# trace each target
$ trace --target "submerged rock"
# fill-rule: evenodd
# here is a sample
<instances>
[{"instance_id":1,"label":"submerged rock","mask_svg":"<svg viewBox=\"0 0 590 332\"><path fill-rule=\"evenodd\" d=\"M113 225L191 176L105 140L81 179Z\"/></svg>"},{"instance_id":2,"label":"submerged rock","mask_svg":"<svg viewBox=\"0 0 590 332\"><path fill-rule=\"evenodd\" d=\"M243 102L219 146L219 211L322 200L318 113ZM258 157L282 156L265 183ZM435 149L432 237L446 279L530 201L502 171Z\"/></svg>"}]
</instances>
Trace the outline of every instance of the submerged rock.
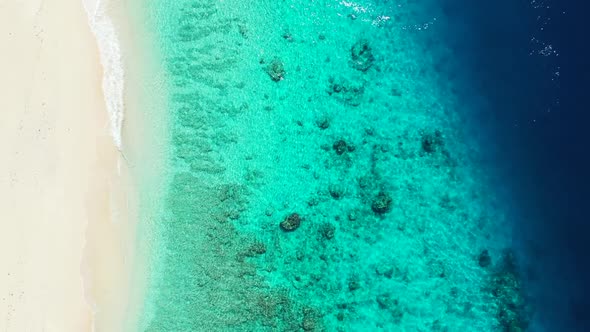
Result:
<instances>
[{"instance_id":1,"label":"submerged rock","mask_svg":"<svg viewBox=\"0 0 590 332\"><path fill-rule=\"evenodd\" d=\"M294 41L293 37L291 33L287 31L285 31L282 36L283 38L284 39L289 42L293 42Z\"/></svg>"},{"instance_id":2,"label":"submerged rock","mask_svg":"<svg viewBox=\"0 0 590 332\"><path fill-rule=\"evenodd\" d=\"M352 67L363 72L365 72L371 68L374 62L374 58L371 47L366 39L359 39L351 48Z\"/></svg>"},{"instance_id":3,"label":"submerged rock","mask_svg":"<svg viewBox=\"0 0 590 332\"><path fill-rule=\"evenodd\" d=\"M338 78L329 78L329 86L327 91L329 95L334 97L346 104L355 107L360 105L364 92L364 82L352 83L346 79Z\"/></svg>"},{"instance_id":4,"label":"submerged rock","mask_svg":"<svg viewBox=\"0 0 590 332\"><path fill-rule=\"evenodd\" d=\"M253 256L265 254L267 250L265 244L260 242L257 242L253 244L248 248L247 253L248 256Z\"/></svg>"},{"instance_id":5,"label":"submerged rock","mask_svg":"<svg viewBox=\"0 0 590 332\"><path fill-rule=\"evenodd\" d=\"M335 152L339 155L341 155L345 153L346 152L353 152L355 149L354 145L349 144L345 141L341 139L335 142L332 147Z\"/></svg>"},{"instance_id":6,"label":"submerged rock","mask_svg":"<svg viewBox=\"0 0 590 332\"><path fill-rule=\"evenodd\" d=\"M383 276L389 279L391 279L392 278L394 273L394 269L392 266L388 265L379 265L375 270L376 274L380 276Z\"/></svg>"},{"instance_id":7,"label":"submerged rock","mask_svg":"<svg viewBox=\"0 0 590 332\"><path fill-rule=\"evenodd\" d=\"M444 139L442 134L438 129L433 132L423 132L421 135L421 146L423 151L427 153L432 153L443 150L444 144Z\"/></svg>"},{"instance_id":8,"label":"submerged rock","mask_svg":"<svg viewBox=\"0 0 590 332\"><path fill-rule=\"evenodd\" d=\"M270 76L273 81L278 82L284 79L286 73L283 62L280 59L276 58L271 61L271 62L265 69L265 70L269 76Z\"/></svg>"},{"instance_id":9,"label":"submerged rock","mask_svg":"<svg viewBox=\"0 0 590 332\"><path fill-rule=\"evenodd\" d=\"M404 312L398 300L394 298L392 298L390 294L381 294L376 297L376 301L380 309L389 312L394 323L399 324L403 318Z\"/></svg>"},{"instance_id":10,"label":"submerged rock","mask_svg":"<svg viewBox=\"0 0 590 332\"><path fill-rule=\"evenodd\" d=\"M306 306L303 310L303 319L301 323L301 328L305 331L314 331L323 330L321 322L321 315L315 310Z\"/></svg>"},{"instance_id":11,"label":"submerged rock","mask_svg":"<svg viewBox=\"0 0 590 332\"><path fill-rule=\"evenodd\" d=\"M371 184L371 179L368 175L364 175L358 179L358 184L361 189L363 189L368 188Z\"/></svg>"},{"instance_id":12,"label":"submerged rock","mask_svg":"<svg viewBox=\"0 0 590 332\"><path fill-rule=\"evenodd\" d=\"M398 300L392 298L391 295L387 294L381 294L376 297L376 301L381 309L388 309L398 305Z\"/></svg>"},{"instance_id":13,"label":"submerged rock","mask_svg":"<svg viewBox=\"0 0 590 332\"><path fill-rule=\"evenodd\" d=\"M244 24L238 24L238 30L240 34L244 39L248 39L249 35L249 31L248 27Z\"/></svg>"},{"instance_id":14,"label":"submerged rock","mask_svg":"<svg viewBox=\"0 0 590 332\"><path fill-rule=\"evenodd\" d=\"M344 194L344 189L341 185L337 184L333 184L328 187L328 191L329 191L331 197L335 199L341 199Z\"/></svg>"},{"instance_id":15,"label":"submerged rock","mask_svg":"<svg viewBox=\"0 0 590 332\"><path fill-rule=\"evenodd\" d=\"M327 223L320 226L319 231L323 238L327 239L328 240L333 239L335 235L335 227L331 224Z\"/></svg>"},{"instance_id":16,"label":"submerged rock","mask_svg":"<svg viewBox=\"0 0 590 332\"><path fill-rule=\"evenodd\" d=\"M491 258L489 254L488 250L484 250L479 254L478 258L478 262L479 266L485 268L492 264Z\"/></svg>"},{"instance_id":17,"label":"submerged rock","mask_svg":"<svg viewBox=\"0 0 590 332\"><path fill-rule=\"evenodd\" d=\"M290 232L295 230L300 226L301 222L301 218L298 213L293 213L289 215L280 223L280 225L281 229L287 232Z\"/></svg>"},{"instance_id":18,"label":"submerged rock","mask_svg":"<svg viewBox=\"0 0 590 332\"><path fill-rule=\"evenodd\" d=\"M356 279L353 279L348 282L348 289L351 291L355 291L361 288L361 286L360 282Z\"/></svg>"},{"instance_id":19,"label":"submerged rock","mask_svg":"<svg viewBox=\"0 0 590 332\"><path fill-rule=\"evenodd\" d=\"M524 296L524 292L515 256L511 250L507 250L503 254L501 261L498 264L496 272L493 275L491 281L491 292L495 299L497 309L496 318L503 331L526 331L529 325L530 317Z\"/></svg>"},{"instance_id":20,"label":"submerged rock","mask_svg":"<svg viewBox=\"0 0 590 332\"><path fill-rule=\"evenodd\" d=\"M237 257L239 262L243 262L244 258L247 257L254 257L262 255L266 253L267 249L264 243L259 242L255 242L244 250L243 252L239 253Z\"/></svg>"},{"instance_id":21,"label":"submerged rock","mask_svg":"<svg viewBox=\"0 0 590 332\"><path fill-rule=\"evenodd\" d=\"M318 128L319 128L322 130L328 129L330 125L330 119L327 117L323 116L319 118L315 120L315 122Z\"/></svg>"},{"instance_id":22,"label":"submerged rock","mask_svg":"<svg viewBox=\"0 0 590 332\"><path fill-rule=\"evenodd\" d=\"M392 198L387 193L383 192L379 192L375 198L373 199L371 207L374 212L378 214L383 214L390 211L392 203Z\"/></svg>"}]
</instances>

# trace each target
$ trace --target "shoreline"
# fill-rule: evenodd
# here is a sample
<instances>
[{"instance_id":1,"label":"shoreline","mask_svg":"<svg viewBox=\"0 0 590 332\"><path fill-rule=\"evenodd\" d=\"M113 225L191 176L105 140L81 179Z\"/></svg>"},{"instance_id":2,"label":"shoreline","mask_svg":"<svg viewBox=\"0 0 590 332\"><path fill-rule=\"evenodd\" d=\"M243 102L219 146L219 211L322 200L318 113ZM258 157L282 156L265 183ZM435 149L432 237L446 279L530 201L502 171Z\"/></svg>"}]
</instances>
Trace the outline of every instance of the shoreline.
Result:
<instances>
[{"instance_id":1,"label":"shoreline","mask_svg":"<svg viewBox=\"0 0 590 332\"><path fill-rule=\"evenodd\" d=\"M109 6L109 15L112 20L120 42L122 64L125 72L125 89L124 93L125 115L125 122L122 128L121 137L123 142L121 151L128 166L128 176L130 185L135 190L134 201L133 230L130 239L134 254L133 263L129 270L128 305L124 313L125 318L122 322L125 331L139 330L149 313L149 303L145 303L152 280L151 268L157 258L154 246L158 235L154 227L162 218L162 206L167 186L167 170L169 142L168 134L167 91L165 72L161 65L160 52L151 34L149 22L152 18L147 16L143 1L131 0Z\"/></svg>"},{"instance_id":2,"label":"shoreline","mask_svg":"<svg viewBox=\"0 0 590 332\"><path fill-rule=\"evenodd\" d=\"M124 324L126 311L129 304L128 290L131 283L130 275L132 270L134 251L133 238L136 215L135 189L130 180L129 167L122 149L122 131L124 115L125 72L122 64L120 43L115 26L109 14L111 2L102 0L82 0L88 26L93 36L101 69L101 87L103 98L104 111L108 117L110 136L116 151L116 159L112 163L113 168L108 186L103 191L110 193L108 198L110 206L110 222L90 221L86 232L88 241L85 250L85 264L95 269L89 272L85 280L87 282L93 307L92 331L119 331Z\"/></svg>"},{"instance_id":3,"label":"shoreline","mask_svg":"<svg viewBox=\"0 0 590 332\"><path fill-rule=\"evenodd\" d=\"M88 17L88 22L97 44L100 62L103 69L102 82L102 88L111 126L111 134L117 148L121 151L122 145L121 134L124 116L124 108L125 74L122 63L121 56L121 48L116 29L110 17L107 12L110 2L103 0L82 0L83 6Z\"/></svg>"}]
</instances>

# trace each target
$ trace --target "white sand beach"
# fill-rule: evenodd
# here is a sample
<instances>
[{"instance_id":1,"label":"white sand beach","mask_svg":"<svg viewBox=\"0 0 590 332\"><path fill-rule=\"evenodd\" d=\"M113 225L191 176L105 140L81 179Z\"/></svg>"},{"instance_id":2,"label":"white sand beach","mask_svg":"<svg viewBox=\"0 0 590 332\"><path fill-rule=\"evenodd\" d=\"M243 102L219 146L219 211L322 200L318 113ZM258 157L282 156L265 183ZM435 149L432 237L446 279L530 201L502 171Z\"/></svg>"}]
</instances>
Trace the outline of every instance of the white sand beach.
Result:
<instances>
[{"instance_id":1,"label":"white sand beach","mask_svg":"<svg viewBox=\"0 0 590 332\"><path fill-rule=\"evenodd\" d=\"M109 121L101 86L102 72L96 41L90 29L87 16L80 0L0 0L0 43L2 51L0 57L0 111L0 249L0 331L117 331L126 307L124 296L131 253L129 242L128 207L130 186L125 181L125 166L110 134Z\"/></svg>"}]
</instances>

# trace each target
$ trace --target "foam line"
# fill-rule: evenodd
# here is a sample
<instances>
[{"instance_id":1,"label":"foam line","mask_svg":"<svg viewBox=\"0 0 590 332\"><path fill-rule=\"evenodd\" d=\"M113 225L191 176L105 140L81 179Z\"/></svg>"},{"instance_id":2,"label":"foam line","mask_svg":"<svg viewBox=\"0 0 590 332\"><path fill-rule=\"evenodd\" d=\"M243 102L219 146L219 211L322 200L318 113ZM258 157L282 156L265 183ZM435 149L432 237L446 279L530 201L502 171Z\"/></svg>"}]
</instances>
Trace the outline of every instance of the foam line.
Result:
<instances>
[{"instance_id":1,"label":"foam line","mask_svg":"<svg viewBox=\"0 0 590 332\"><path fill-rule=\"evenodd\" d=\"M106 105L109 116L112 137L117 148L121 151L122 143L121 133L124 115L124 105L123 101L124 85L124 72L119 41L115 28L111 20L106 13L106 5L105 0L82 0L85 9L87 14L90 27L97 41L101 63L103 68L103 77L102 86Z\"/></svg>"}]
</instances>

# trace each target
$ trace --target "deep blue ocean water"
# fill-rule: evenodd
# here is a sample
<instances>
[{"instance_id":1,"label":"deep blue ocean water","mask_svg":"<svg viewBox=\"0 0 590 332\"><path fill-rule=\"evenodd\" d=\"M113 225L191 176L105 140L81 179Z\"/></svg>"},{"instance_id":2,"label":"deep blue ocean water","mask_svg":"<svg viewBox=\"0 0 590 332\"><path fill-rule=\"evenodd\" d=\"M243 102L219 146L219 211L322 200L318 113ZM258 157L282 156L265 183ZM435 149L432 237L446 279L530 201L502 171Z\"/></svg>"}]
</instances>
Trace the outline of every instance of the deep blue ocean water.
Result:
<instances>
[{"instance_id":1,"label":"deep blue ocean water","mask_svg":"<svg viewBox=\"0 0 590 332\"><path fill-rule=\"evenodd\" d=\"M466 79L477 85L475 89L487 98L487 105L481 107L482 111L472 115L471 119L484 131L491 144L500 148L494 152L505 180L504 184L513 198L515 236L514 243L526 265L524 275L537 311L536 318L547 331L590 331L590 258L590 220L587 209L590 203L590 165L588 127L589 116L588 90L590 86L590 51L586 18L590 6L586 1L447 1L446 12L455 24L447 30L449 37L458 36L457 47L461 48ZM537 325L532 325L531 330L543 330Z\"/></svg>"}]
</instances>

